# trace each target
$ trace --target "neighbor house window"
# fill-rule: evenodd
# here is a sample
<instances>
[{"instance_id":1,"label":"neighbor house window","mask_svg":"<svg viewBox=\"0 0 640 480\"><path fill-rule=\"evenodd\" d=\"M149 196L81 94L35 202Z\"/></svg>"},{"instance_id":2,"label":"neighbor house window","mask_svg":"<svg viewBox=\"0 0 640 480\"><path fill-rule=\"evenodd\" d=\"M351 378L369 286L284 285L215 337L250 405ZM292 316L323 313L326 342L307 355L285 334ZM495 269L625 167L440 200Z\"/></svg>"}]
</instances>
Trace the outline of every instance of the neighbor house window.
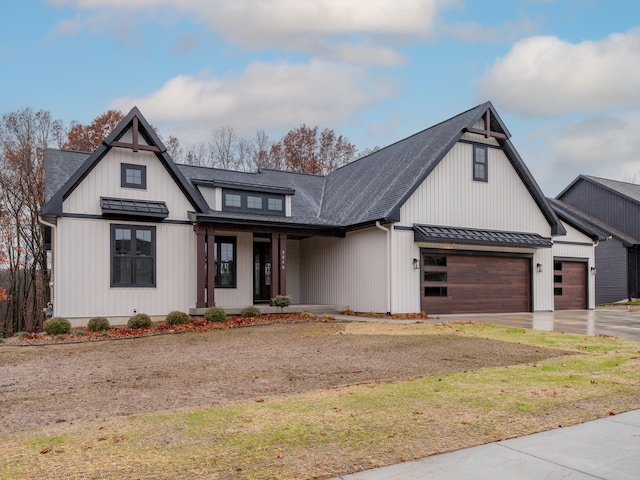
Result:
<instances>
[{"instance_id":1,"label":"neighbor house window","mask_svg":"<svg viewBox=\"0 0 640 480\"><path fill-rule=\"evenodd\" d=\"M236 279L236 237L221 237L215 237L214 251L215 261L215 288L235 288L237 284Z\"/></svg>"},{"instance_id":2,"label":"neighbor house window","mask_svg":"<svg viewBox=\"0 0 640 480\"><path fill-rule=\"evenodd\" d=\"M155 227L149 226L115 225L111 225L111 287L155 287L156 241L155 237L156 233Z\"/></svg>"},{"instance_id":3,"label":"neighbor house window","mask_svg":"<svg viewBox=\"0 0 640 480\"><path fill-rule=\"evenodd\" d=\"M140 165L121 163L121 187L131 188L146 189L146 166Z\"/></svg>"},{"instance_id":4,"label":"neighbor house window","mask_svg":"<svg viewBox=\"0 0 640 480\"><path fill-rule=\"evenodd\" d=\"M487 182L488 180L488 164L487 147L480 145L474 145L473 150L473 180Z\"/></svg>"}]
</instances>

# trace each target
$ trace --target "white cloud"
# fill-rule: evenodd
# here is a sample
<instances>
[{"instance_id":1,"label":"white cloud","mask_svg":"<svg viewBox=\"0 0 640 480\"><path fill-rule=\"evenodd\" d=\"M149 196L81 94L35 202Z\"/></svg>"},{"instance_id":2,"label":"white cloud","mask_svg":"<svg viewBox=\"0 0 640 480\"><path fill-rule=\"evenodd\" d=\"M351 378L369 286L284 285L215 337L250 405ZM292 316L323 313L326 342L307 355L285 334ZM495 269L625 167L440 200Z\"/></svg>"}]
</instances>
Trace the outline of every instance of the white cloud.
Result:
<instances>
[{"instance_id":1,"label":"white cloud","mask_svg":"<svg viewBox=\"0 0 640 480\"><path fill-rule=\"evenodd\" d=\"M276 64L253 63L240 75L229 75L219 78L204 74L200 76L178 76L168 81L158 90L143 97L118 99L109 106L126 112L136 104L145 116L166 135L174 134L186 142L195 142L204 140L210 131L221 126L230 125L242 133L252 134L258 129L281 133L302 123L315 124L332 128L369 105L395 93L393 86L387 82L368 76L362 69L320 61L313 61L303 64L280 63Z\"/></svg>"},{"instance_id":2,"label":"white cloud","mask_svg":"<svg viewBox=\"0 0 640 480\"><path fill-rule=\"evenodd\" d=\"M389 66L403 63L403 58L390 47L403 44L407 39L426 36L434 31L435 19L439 11L458 0L316 0L310 1L290 0L49 0L52 5L60 7L64 6L87 12L86 22L92 23L91 17L105 18L105 12L117 12L126 17L131 16L131 12L141 12L148 18L154 15L173 19L180 15L192 17L224 35L229 41L246 47L258 49L274 47L343 61L348 60L360 65L365 64ZM74 32L65 24L59 24L55 30ZM77 30L77 21L72 24Z\"/></svg>"},{"instance_id":3,"label":"white cloud","mask_svg":"<svg viewBox=\"0 0 640 480\"><path fill-rule=\"evenodd\" d=\"M637 133L640 129L640 109L621 113L593 114L584 119L557 126L547 126L533 132L521 150L522 155L546 194L555 196L577 176L583 174L624 181L640 176L640 137Z\"/></svg>"},{"instance_id":4,"label":"white cloud","mask_svg":"<svg viewBox=\"0 0 640 480\"><path fill-rule=\"evenodd\" d=\"M478 100L491 99L504 110L527 116L547 116L612 108L640 106L640 28L623 33L613 34L601 41L587 41L575 44L566 42L552 36L538 36L519 41L487 71L478 88Z\"/></svg>"}]
</instances>

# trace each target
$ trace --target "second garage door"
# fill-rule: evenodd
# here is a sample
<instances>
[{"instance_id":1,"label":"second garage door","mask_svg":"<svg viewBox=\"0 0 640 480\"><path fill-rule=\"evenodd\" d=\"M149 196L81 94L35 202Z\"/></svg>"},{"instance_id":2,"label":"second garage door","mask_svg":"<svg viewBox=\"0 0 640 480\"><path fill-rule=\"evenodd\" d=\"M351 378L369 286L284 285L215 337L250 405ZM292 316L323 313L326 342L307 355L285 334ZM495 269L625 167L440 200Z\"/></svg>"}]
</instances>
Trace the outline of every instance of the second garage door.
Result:
<instances>
[{"instance_id":1,"label":"second garage door","mask_svg":"<svg viewBox=\"0 0 640 480\"><path fill-rule=\"evenodd\" d=\"M587 308L587 262L581 261L571 261L554 259L554 304L555 310L583 309Z\"/></svg>"},{"instance_id":2,"label":"second garage door","mask_svg":"<svg viewBox=\"0 0 640 480\"><path fill-rule=\"evenodd\" d=\"M422 310L429 314L486 313L531 312L531 257L524 257L485 255L453 254L423 250L421 256L421 284Z\"/></svg>"}]
</instances>

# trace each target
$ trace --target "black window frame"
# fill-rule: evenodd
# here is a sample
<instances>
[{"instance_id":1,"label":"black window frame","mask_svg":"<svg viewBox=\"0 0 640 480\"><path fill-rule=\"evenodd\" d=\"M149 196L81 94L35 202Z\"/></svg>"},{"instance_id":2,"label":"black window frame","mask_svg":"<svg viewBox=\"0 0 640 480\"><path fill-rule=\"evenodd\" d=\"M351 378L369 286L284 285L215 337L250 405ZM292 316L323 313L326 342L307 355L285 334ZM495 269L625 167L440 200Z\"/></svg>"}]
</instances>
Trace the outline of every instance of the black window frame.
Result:
<instances>
[{"instance_id":1,"label":"black window frame","mask_svg":"<svg viewBox=\"0 0 640 480\"><path fill-rule=\"evenodd\" d=\"M146 189L147 185L146 166L144 165L135 164L121 163L121 187L125 188ZM127 182L127 170L136 170L141 172L141 184Z\"/></svg>"},{"instance_id":2,"label":"black window frame","mask_svg":"<svg viewBox=\"0 0 640 480\"><path fill-rule=\"evenodd\" d=\"M121 224L110 224L110 287L115 288L156 288L157 261L156 242L156 226ZM116 282L114 265L115 259L125 257L121 255L116 256L116 230L129 230L131 233L131 238L130 255L126 256L132 259L132 265L130 277L130 282ZM136 258L152 258L152 281L149 283L137 283L137 279ZM137 231L151 231L151 255L139 255L136 253Z\"/></svg>"},{"instance_id":3,"label":"black window frame","mask_svg":"<svg viewBox=\"0 0 640 480\"><path fill-rule=\"evenodd\" d=\"M286 216L286 199L284 194L270 193L229 189L223 188L222 193L222 197L223 201L222 210L225 211L243 213L249 213L265 215L282 216ZM227 195L236 195L241 197L240 206L227 205ZM262 198L261 208L249 207L248 202L249 197ZM269 208L269 199L281 200L281 209L278 210Z\"/></svg>"},{"instance_id":4,"label":"black window frame","mask_svg":"<svg viewBox=\"0 0 640 480\"><path fill-rule=\"evenodd\" d=\"M474 144L473 147L473 164L472 162L473 180L475 181L484 182L488 182L488 148L486 145L482 145ZM479 175L476 168L482 166L482 173ZM481 159L478 154L479 150L483 152L483 158Z\"/></svg>"},{"instance_id":5,"label":"black window frame","mask_svg":"<svg viewBox=\"0 0 640 480\"><path fill-rule=\"evenodd\" d=\"M215 277L214 288L237 288L237 237L231 236L216 236L214 241ZM222 244L231 244L233 248L233 257L231 261L231 268L232 282L227 284L222 284L222 274L219 267L219 263L218 259L222 257Z\"/></svg>"}]
</instances>

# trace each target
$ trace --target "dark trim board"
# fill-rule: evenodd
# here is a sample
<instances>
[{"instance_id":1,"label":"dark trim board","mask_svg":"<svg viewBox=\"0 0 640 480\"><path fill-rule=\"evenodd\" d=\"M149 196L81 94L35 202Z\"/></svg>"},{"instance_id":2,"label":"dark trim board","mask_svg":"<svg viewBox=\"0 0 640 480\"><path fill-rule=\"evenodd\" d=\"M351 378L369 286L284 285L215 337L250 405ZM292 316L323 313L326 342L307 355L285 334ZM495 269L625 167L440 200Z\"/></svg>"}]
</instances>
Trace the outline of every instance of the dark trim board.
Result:
<instances>
[{"instance_id":1,"label":"dark trim board","mask_svg":"<svg viewBox=\"0 0 640 480\"><path fill-rule=\"evenodd\" d=\"M561 241L554 241L554 244L582 246L593 246L593 244L592 243L582 242Z\"/></svg>"}]
</instances>

